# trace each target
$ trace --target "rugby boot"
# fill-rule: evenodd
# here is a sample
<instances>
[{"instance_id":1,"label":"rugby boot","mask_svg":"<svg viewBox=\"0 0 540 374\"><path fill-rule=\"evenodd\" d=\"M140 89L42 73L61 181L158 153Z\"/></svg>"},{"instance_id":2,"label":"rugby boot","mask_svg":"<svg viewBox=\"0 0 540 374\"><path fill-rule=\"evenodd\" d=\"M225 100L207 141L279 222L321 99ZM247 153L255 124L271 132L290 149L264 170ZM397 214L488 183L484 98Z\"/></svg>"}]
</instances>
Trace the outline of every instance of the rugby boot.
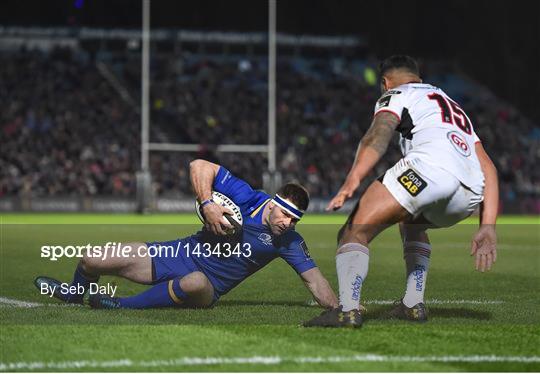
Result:
<instances>
[{"instance_id":1,"label":"rugby boot","mask_svg":"<svg viewBox=\"0 0 540 374\"><path fill-rule=\"evenodd\" d=\"M419 303L410 308L404 305L402 299L394 302L394 307L389 313L389 317L393 318L406 320L414 322L419 322L421 323L428 321L426 309L424 303Z\"/></svg>"},{"instance_id":2,"label":"rugby boot","mask_svg":"<svg viewBox=\"0 0 540 374\"><path fill-rule=\"evenodd\" d=\"M98 293L90 295L88 301L91 308L98 309L121 309L120 303L117 298L111 297L111 296Z\"/></svg>"},{"instance_id":3,"label":"rugby boot","mask_svg":"<svg viewBox=\"0 0 540 374\"><path fill-rule=\"evenodd\" d=\"M336 328L340 327L345 328L360 328L363 322L362 320L362 316L359 310L355 309L347 312L343 312L341 306L333 309L326 310L318 316L308 321L303 323L303 327L329 327Z\"/></svg>"},{"instance_id":4,"label":"rugby boot","mask_svg":"<svg viewBox=\"0 0 540 374\"><path fill-rule=\"evenodd\" d=\"M62 282L50 277L44 276L39 276L34 279L34 284L41 294L47 295L49 296L52 291L52 296L62 301L67 303L78 304L83 304L83 299L84 295L75 294L67 293L68 292L62 293Z\"/></svg>"}]
</instances>

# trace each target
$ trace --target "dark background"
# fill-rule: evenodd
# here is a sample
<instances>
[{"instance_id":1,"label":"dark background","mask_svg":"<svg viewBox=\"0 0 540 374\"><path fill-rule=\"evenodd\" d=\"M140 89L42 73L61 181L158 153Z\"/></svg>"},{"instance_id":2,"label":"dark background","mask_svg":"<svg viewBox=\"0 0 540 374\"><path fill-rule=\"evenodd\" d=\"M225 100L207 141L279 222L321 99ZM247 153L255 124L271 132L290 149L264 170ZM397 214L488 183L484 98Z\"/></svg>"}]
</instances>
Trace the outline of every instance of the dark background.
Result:
<instances>
[{"instance_id":1,"label":"dark background","mask_svg":"<svg viewBox=\"0 0 540 374\"><path fill-rule=\"evenodd\" d=\"M362 36L369 41L371 51L379 58L398 53L405 53L421 59L440 59L456 62L468 74L492 89L497 95L511 102L534 120L540 121L540 63L540 1L463 0L445 1L402 1L397 0L377 1L282 0L277 3L277 31L299 34L348 35ZM0 2L0 25L38 25L140 28L141 24L141 0L61 0L41 1L18 0ZM266 31L268 26L268 3L263 0L168 1L153 0L151 7L151 26L187 29L233 31Z\"/></svg>"}]
</instances>

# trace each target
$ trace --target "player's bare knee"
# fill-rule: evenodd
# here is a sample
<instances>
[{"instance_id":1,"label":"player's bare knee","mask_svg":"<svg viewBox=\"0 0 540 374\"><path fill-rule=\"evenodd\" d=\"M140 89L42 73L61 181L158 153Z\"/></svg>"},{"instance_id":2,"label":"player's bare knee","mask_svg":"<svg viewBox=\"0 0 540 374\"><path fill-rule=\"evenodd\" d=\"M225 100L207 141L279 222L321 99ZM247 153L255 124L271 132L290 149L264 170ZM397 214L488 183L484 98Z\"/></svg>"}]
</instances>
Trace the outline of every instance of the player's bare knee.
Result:
<instances>
[{"instance_id":1,"label":"player's bare knee","mask_svg":"<svg viewBox=\"0 0 540 374\"><path fill-rule=\"evenodd\" d=\"M196 271L181 279L181 286L184 291L189 294L199 294L207 290L211 287L211 284L206 276L202 272Z\"/></svg>"}]
</instances>

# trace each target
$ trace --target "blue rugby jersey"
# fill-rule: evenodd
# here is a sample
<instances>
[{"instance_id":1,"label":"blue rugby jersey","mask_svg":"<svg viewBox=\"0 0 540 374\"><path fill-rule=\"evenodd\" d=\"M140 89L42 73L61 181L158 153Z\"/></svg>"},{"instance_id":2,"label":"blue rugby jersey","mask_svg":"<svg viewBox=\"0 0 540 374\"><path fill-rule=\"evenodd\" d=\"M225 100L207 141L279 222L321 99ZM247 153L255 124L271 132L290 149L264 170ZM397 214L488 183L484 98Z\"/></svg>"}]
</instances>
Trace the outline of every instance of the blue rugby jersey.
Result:
<instances>
[{"instance_id":1,"label":"blue rugby jersey","mask_svg":"<svg viewBox=\"0 0 540 374\"><path fill-rule=\"evenodd\" d=\"M190 257L193 261L208 278L213 285L218 297L226 293L252 274L262 268L277 257L281 257L299 274L315 267L315 263L310 256L302 236L294 230L290 230L279 236L274 236L270 230L262 221L262 211L271 198L266 192L253 190L249 184L233 175L225 167L221 167L214 181L213 190L223 193L234 201L240 208L243 218L243 229L237 237L218 237L202 230L182 241L190 243ZM203 247L199 246L202 255L193 255L193 249L198 244L210 243L210 248L214 248L219 243L223 254L223 244L228 242L233 248L238 244L241 256L234 254L228 257L214 255L207 257L203 256ZM247 257L248 252L247 247L252 253Z\"/></svg>"}]
</instances>

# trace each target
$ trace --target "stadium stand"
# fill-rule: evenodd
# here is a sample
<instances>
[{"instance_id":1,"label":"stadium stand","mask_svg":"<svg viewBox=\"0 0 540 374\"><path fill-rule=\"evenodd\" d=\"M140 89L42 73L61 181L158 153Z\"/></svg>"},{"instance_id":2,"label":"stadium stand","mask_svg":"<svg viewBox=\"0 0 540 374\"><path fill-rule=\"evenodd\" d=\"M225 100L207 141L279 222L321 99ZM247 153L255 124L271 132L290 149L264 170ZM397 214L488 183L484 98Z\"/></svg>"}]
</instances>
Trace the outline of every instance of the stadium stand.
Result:
<instances>
[{"instance_id":1,"label":"stadium stand","mask_svg":"<svg viewBox=\"0 0 540 374\"><path fill-rule=\"evenodd\" d=\"M21 196L134 196L136 191L135 174L139 167L140 129L139 114L100 73L96 63L104 63L138 103L140 60L126 51L93 53L57 47L49 52L26 50L0 52L1 71L0 100L5 106L0 115L2 146L0 152L0 197ZM261 174L267 163L263 155L214 154L214 144L262 144L266 143L267 99L267 65L264 57L188 53L182 54L161 53L153 57L151 83L152 126L151 139L156 142L201 143L198 154L174 153L152 153L150 161L154 192L159 196L172 197L191 196L187 171L190 158L201 157L225 164L256 187L262 187ZM358 141L369 125L373 106L380 93L374 76L375 60L335 58L321 59L296 57L278 59L277 85L278 166L285 180L293 179L305 183L314 197L327 198L336 192L350 166ZM453 67L436 61L424 63L426 81L442 87L464 107L499 170L504 212L540 213L540 171L535 167L539 162L540 128L485 88L470 80ZM375 178L400 157L395 145L376 169Z\"/></svg>"}]
</instances>

